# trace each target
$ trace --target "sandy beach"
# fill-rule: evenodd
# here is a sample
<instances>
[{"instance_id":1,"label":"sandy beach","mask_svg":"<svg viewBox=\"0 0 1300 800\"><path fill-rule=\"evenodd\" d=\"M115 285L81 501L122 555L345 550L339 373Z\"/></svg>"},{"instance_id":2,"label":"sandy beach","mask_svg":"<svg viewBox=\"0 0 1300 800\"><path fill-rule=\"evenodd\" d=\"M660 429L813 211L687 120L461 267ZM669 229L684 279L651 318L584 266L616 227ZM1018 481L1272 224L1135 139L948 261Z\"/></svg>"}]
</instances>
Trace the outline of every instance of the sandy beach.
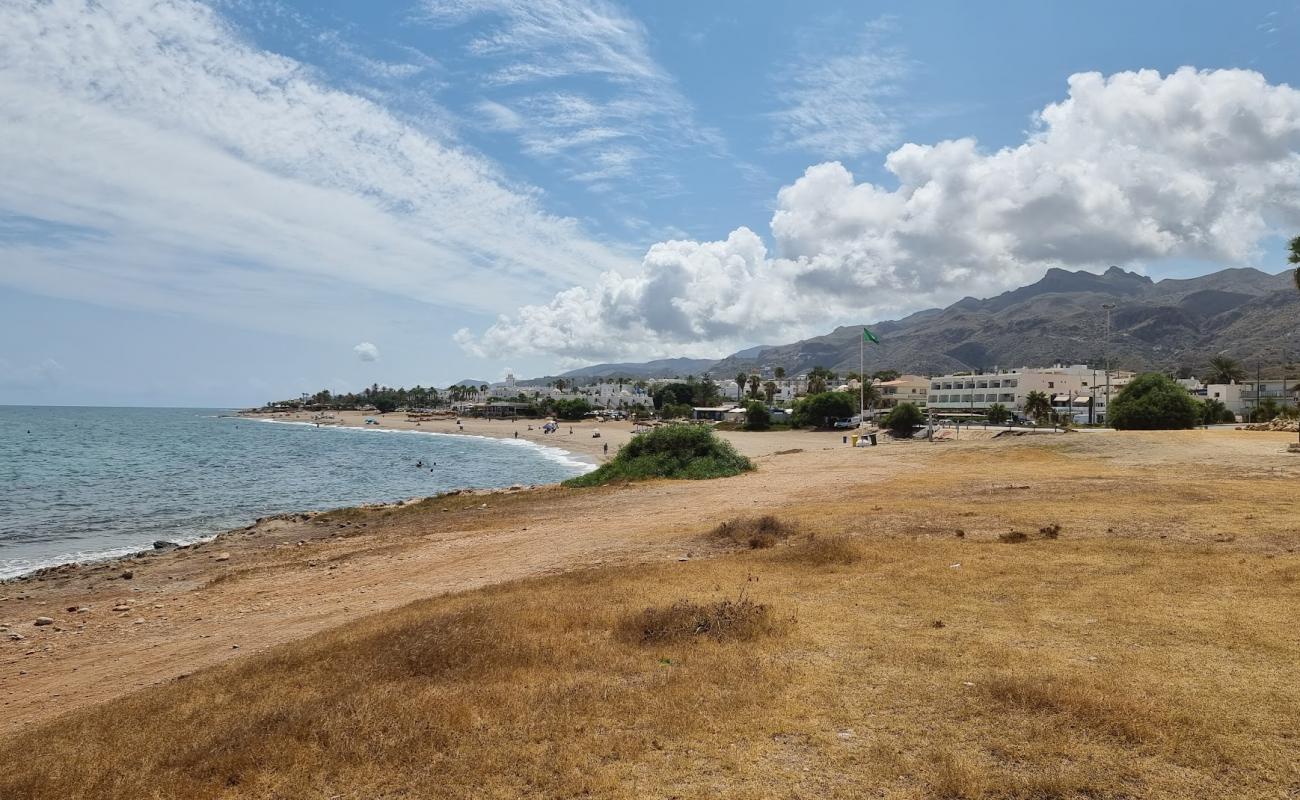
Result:
<instances>
[{"instance_id":1,"label":"sandy beach","mask_svg":"<svg viewBox=\"0 0 1300 800\"><path fill-rule=\"evenodd\" d=\"M564 450L594 463L598 463L611 456L632 437L635 426L629 421L597 422L593 421L561 422L557 433L547 434L542 431L543 420L518 419L514 420L468 418L411 422L403 411L383 414L354 411L330 412L331 418L321 421L311 412L296 412L271 415L249 412L244 417L294 422L419 431L447 434L460 434L504 439L517 438ZM844 447L843 438L850 432L793 430L760 432L726 431L723 435L742 453L751 457L759 457L783 450ZM378 426L365 424L367 418L378 420Z\"/></svg>"}]
</instances>

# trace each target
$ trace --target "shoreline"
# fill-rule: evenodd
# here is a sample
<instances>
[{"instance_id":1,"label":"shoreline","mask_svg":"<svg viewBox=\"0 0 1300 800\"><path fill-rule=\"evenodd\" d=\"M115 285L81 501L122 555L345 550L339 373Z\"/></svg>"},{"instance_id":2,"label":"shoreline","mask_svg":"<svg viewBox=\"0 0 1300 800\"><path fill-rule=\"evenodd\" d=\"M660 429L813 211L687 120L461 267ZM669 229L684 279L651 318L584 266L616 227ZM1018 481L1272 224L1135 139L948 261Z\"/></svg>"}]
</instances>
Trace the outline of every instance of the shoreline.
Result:
<instances>
[{"instance_id":1,"label":"shoreline","mask_svg":"<svg viewBox=\"0 0 1300 800\"><path fill-rule=\"evenodd\" d=\"M472 493L494 493L559 484L516 484L509 487L458 486L429 495L417 495L393 501L309 508L269 513L256 518L249 524L205 533L158 540L172 546L160 548L145 544L114 547L76 557L71 553L40 560L25 571L0 577L0 587L23 583L50 575L67 573L79 569L88 571L103 567L115 567L190 547L218 542L230 536L247 532L266 522L279 519L304 518L351 509L378 509L401 506L438 497ZM349 420L319 426L394 433L410 433L487 440L529 447L543 457L567 467L582 470L574 474L584 474L598 467L600 460L590 452L575 452L532 438L506 436L477 432L425 429L417 425L398 425L395 414L389 415L388 426L365 426L364 417L380 418L384 415L355 412L337 412L350 414ZM310 414L270 415L242 410L217 414L225 418L253 420L277 424L314 425Z\"/></svg>"},{"instance_id":2,"label":"shoreline","mask_svg":"<svg viewBox=\"0 0 1300 800\"><path fill-rule=\"evenodd\" d=\"M631 440L634 426L628 421L597 422L590 420L559 423L560 429L554 434L544 434L541 429L545 420L523 419L513 420L463 417L458 424L455 418L410 421L405 412L371 413L351 410L328 412L329 417L319 418L312 412L267 413L260 410L250 409L237 412L234 416L262 421L387 431L404 431L527 442L560 451L582 462L598 465L617 452L617 448ZM366 418L378 420L379 425L366 425Z\"/></svg>"}]
</instances>

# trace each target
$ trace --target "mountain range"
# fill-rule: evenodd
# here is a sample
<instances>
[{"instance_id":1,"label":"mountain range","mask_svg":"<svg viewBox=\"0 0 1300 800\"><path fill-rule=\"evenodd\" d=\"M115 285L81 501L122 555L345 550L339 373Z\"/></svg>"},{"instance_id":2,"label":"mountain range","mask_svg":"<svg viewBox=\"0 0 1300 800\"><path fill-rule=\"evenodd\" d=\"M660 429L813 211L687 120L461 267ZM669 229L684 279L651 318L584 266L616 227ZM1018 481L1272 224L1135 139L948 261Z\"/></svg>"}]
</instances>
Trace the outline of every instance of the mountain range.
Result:
<instances>
[{"instance_id":1,"label":"mountain range","mask_svg":"<svg viewBox=\"0 0 1300 800\"><path fill-rule=\"evenodd\" d=\"M899 319L865 323L881 341L866 348L865 370L894 369L907 373L934 375L960 371L1049 365L1056 362L1103 364L1107 355L1115 368L1138 370L1203 369L1211 356L1228 355L1251 367L1257 362L1276 365L1288 359L1300 361L1300 299L1290 270L1273 275L1253 268L1232 268L1193 278L1159 280L1114 267L1101 274L1052 268L1038 282L985 299L966 297L943 309L927 309ZM719 360L663 359L643 363L599 364L566 373L561 377L657 377L709 373L716 379L747 371L781 366L792 376L819 365L843 372L858 370L861 325L842 326L824 335L782 345L751 347ZM1108 304L1110 331L1107 337Z\"/></svg>"}]
</instances>

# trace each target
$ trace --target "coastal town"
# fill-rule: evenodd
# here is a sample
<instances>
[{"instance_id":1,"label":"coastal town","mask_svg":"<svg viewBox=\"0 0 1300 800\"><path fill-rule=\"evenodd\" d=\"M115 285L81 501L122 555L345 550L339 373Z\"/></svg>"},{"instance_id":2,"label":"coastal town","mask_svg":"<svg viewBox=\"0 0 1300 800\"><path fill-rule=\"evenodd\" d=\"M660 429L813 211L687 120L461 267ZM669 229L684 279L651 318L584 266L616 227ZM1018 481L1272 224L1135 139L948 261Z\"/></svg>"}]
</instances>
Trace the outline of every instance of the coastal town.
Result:
<instances>
[{"instance_id":1,"label":"coastal town","mask_svg":"<svg viewBox=\"0 0 1300 800\"><path fill-rule=\"evenodd\" d=\"M852 420L878 421L901 403L912 404L930 419L990 421L1032 421L1077 426L1107 425L1107 406L1139 373L1082 364L1048 366L972 371L933 376L902 374L889 369L864 378L853 371L843 375L821 368L788 377L782 367L767 367L746 375L715 380L710 374L644 378L553 379L544 383L517 380L512 374L495 383L454 385L444 390L374 388L362 392L358 402L321 393L266 404L264 410L323 412L351 407L365 412L379 409L366 399L384 397L403 398L413 398L399 409L414 414L443 411L466 417L501 418L550 416L547 410L562 409L569 419L588 417L680 417L721 422L745 423L747 402L760 401L775 421L790 422L797 403L811 395L833 392L862 399L862 416L855 412ZM1206 368L1204 379L1189 374L1171 379L1202 404L1212 400L1217 416L1208 423L1265 422L1280 416L1294 417L1300 397L1300 366L1292 377L1252 378L1232 359L1220 359L1217 367ZM665 387L689 385L702 404L665 402ZM841 420L823 420L823 427Z\"/></svg>"},{"instance_id":2,"label":"coastal town","mask_svg":"<svg viewBox=\"0 0 1300 800\"><path fill-rule=\"evenodd\" d=\"M0 0L0 800L1300 800L1300 1L1018 3L683 0Z\"/></svg>"}]
</instances>

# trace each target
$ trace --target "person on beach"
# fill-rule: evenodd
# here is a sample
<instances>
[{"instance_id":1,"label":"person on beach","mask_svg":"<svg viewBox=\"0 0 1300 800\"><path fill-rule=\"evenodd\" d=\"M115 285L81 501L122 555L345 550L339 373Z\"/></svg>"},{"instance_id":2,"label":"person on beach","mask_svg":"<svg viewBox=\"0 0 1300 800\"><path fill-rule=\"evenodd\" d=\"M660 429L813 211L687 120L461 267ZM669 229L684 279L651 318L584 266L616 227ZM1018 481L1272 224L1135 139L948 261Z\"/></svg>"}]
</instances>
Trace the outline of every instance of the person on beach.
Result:
<instances>
[{"instance_id":1,"label":"person on beach","mask_svg":"<svg viewBox=\"0 0 1300 800\"><path fill-rule=\"evenodd\" d=\"M608 456L608 442L603 443L603 449L604 455Z\"/></svg>"},{"instance_id":2,"label":"person on beach","mask_svg":"<svg viewBox=\"0 0 1300 800\"><path fill-rule=\"evenodd\" d=\"M518 430L514 431L513 437L516 439L518 438Z\"/></svg>"}]
</instances>

